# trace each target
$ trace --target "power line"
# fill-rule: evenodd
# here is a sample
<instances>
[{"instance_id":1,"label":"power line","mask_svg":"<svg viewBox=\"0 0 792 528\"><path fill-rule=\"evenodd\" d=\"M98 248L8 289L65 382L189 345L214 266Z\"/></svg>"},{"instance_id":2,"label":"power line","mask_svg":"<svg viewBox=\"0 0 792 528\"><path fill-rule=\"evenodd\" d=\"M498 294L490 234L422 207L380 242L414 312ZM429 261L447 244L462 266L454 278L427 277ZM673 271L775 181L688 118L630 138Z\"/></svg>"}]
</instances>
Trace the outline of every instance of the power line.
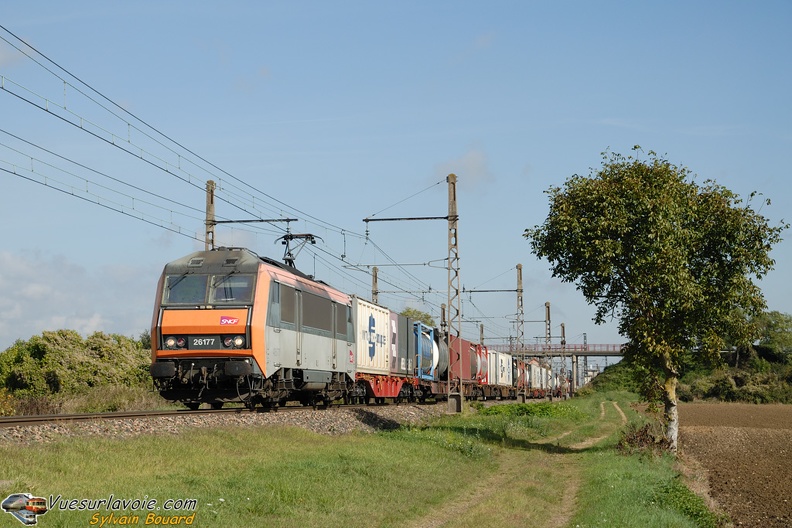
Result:
<instances>
[{"instance_id":1,"label":"power line","mask_svg":"<svg viewBox=\"0 0 792 528\"><path fill-rule=\"evenodd\" d=\"M52 186L48 184L12 171L1 167L0 170L35 183L54 189L63 193L99 206L131 217L192 239L202 241L202 239L195 235L191 235L182 230L180 226L169 227L165 222L161 220L158 222L147 219L142 216L135 215L128 211L110 206L106 204L92 200L61 188Z\"/></svg>"},{"instance_id":2,"label":"power line","mask_svg":"<svg viewBox=\"0 0 792 528\"><path fill-rule=\"evenodd\" d=\"M338 251L341 257L321 249L333 259L325 259L313 251L313 256L351 280L355 280L354 275L335 263L335 259L346 265L347 236L363 242L363 250L369 245L383 256L405 277L408 284L401 284L397 279L387 279L404 290L424 290L431 288L424 281L406 269L406 265L400 264L369 237L313 216L266 193L217 166L116 103L26 42L22 48L1 37L6 42L58 80L63 86L63 105L53 103L54 99L41 96L19 84L4 77L0 78L2 90L96 138L153 167L175 177L180 181L202 191L206 181L198 174L205 174L218 181L218 199L248 214L255 215L252 211L281 214L294 212L306 222L336 233L344 238L344 251ZM72 110L66 99L71 90L106 112L126 128L123 132L103 127L93 120ZM163 196L129 184L44 149L47 153L116 182L145 195L168 201L187 210L198 210L184 204L169 200ZM423 193L444 181L440 181L372 215L377 215ZM86 183L86 187L91 184L134 200L140 199L72 174ZM30 50L86 89L81 88L33 56ZM131 216L128 212L78 196L82 199ZM156 147L164 150L165 154L152 152L146 141L151 141ZM19 41L24 42L1 24L1 29ZM257 228L253 233L274 231ZM133 133L145 139L142 143ZM67 194L76 195L62 189L57 189ZM49 165L55 170L68 171ZM25 155L32 163L34 157ZM197 174L187 168L195 167ZM98 201L105 198L94 195ZM257 200L257 196L263 196L264 200Z\"/></svg>"},{"instance_id":3,"label":"power line","mask_svg":"<svg viewBox=\"0 0 792 528\"><path fill-rule=\"evenodd\" d=\"M33 143L1 128L1 132L36 149L40 150L50 155L93 173L130 188L163 200L169 203L175 204L198 213L203 213L201 209L170 199L114 177L54 152L39 145ZM21 155L30 159L32 164L34 160L58 170L65 172L63 169L59 169L53 165L40 159L31 156L11 146L1 143L0 145ZM93 183L86 179L83 180L87 183ZM100 184L94 184L100 186Z\"/></svg>"}]
</instances>

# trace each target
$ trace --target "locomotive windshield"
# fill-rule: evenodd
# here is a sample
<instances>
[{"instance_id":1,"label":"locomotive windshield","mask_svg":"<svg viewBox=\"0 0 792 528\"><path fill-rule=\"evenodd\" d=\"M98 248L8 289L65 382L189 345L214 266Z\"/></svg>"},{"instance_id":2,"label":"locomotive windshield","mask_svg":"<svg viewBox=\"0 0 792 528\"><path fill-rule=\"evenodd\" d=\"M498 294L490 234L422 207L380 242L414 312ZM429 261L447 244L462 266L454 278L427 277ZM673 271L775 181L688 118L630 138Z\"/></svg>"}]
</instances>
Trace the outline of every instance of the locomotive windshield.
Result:
<instances>
[{"instance_id":1,"label":"locomotive windshield","mask_svg":"<svg viewBox=\"0 0 792 528\"><path fill-rule=\"evenodd\" d=\"M254 275L227 275L223 276L212 276L209 300L211 304L222 303L252 303Z\"/></svg>"},{"instance_id":2,"label":"locomotive windshield","mask_svg":"<svg viewBox=\"0 0 792 528\"><path fill-rule=\"evenodd\" d=\"M166 275L163 291L162 305L248 304L252 303L255 275L232 274L218 275L183 274L184 275Z\"/></svg>"}]
</instances>

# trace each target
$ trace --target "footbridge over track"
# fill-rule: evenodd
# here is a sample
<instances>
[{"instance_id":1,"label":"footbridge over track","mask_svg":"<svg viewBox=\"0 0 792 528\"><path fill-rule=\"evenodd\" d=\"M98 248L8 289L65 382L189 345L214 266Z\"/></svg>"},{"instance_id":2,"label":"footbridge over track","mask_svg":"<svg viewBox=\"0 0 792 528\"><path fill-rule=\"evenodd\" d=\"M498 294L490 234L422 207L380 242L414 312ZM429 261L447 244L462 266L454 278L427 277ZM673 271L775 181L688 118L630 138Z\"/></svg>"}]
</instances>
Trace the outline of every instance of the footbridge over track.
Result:
<instances>
[{"instance_id":1,"label":"footbridge over track","mask_svg":"<svg viewBox=\"0 0 792 528\"><path fill-rule=\"evenodd\" d=\"M625 345L619 344L527 344L522 346L508 345L492 345L487 348L509 353L516 357L526 360L534 358L544 358L554 365L560 365L552 370L567 371L567 357L571 362L571 375L560 374L554 371L554 376L562 387L568 385L565 392L574 393L578 387L579 357L623 356Z\"/></svg>"},{"instance_id":2,"label":"footbridge over track","mask_svg":"<svg viewBox=\"0 0 792 528\"><path fill-rule=\"evenodd\" d=\"M507 352L517 356L540 357L581 356L623 356L623 349L625 345L618 344L527 344L520 347L509 345L488 345L487 348L502 352Z\"/></svg>"}]
</instances>

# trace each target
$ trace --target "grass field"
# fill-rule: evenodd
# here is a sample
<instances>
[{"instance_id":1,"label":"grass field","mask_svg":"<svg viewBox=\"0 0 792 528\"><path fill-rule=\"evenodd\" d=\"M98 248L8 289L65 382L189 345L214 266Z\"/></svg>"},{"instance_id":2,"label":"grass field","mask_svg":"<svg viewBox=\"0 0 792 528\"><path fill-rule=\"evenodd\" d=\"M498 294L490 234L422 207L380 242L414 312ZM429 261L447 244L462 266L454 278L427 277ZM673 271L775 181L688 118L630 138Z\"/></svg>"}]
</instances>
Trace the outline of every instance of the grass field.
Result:
<instances>
[{"instance_id":1,"label":"grass field","mask_svg":"<svg viewBox=\"0 0 792 528\"><path fill-rule=\"evenodd\" d=\"M549 527L678 527L717 526L714 518L682 483L670 457L643 454L621 455L615 448L626 422L642 419L629 407L633 397L628 393L610 393L550 404L499 406L501 413L470 412L460 416L445 416L429 424L380 433L327 436L285 427L194 429L177 437L152 435L123 440L82 438L24 447L1 445L0 454L6 462L0 469L0 494L27 492L55 501L47 514L39 517L40 527L158 525L172 521L185 525L211 527L432 527L439 526L486 527L536 526ZM11 525L17 523L4 513Z\"/></svg>"}]
</instances>

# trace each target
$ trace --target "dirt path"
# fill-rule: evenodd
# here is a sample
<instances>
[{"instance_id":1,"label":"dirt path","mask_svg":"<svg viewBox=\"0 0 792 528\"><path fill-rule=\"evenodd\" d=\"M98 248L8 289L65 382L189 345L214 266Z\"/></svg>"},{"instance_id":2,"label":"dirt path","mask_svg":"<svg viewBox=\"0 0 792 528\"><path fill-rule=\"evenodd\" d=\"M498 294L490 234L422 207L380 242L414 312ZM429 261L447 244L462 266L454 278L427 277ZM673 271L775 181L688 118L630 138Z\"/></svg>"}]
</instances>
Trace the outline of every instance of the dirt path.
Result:
<instances>
[{"instance_id":1,"label":"dirt path","mask_svg":"<svg viewBox=\"0 0 792 528\"><path fill-rule=\"evenodd\" d=\"M577 498L581 481L579 459L575 453L553 454L536 450L504 449L498 456L498 472L484 480L478 480L475 485L461 493L453 500L412 523L408 528L428 528L481 526L476 516L488 509L501 509L510 502L504 495L505 490L519 500L529 494L533 495L531 511L519 511L513 516L498 523L499 528L534 526L542 526L548 528L561 528L569 523L577 508ZM610 433L605 435L587 439L572 445L567 448L578 452L589 448L608 437ZM567 431L561 435L543 440L539 445L554 445L575 431ZM612 404L623 424L627 422L626 416L615 400ZM604 422L606 413L606 402L601 402L599 420ZM544 468L536 468L535 464L542 464Z\"/></svg>"},{"instance_id":2,"label":"dirt path","mask_svg":"<svg viewBox=\"0 0 792 528\"><path fill-rule=\"evenodd\" d=\"M587 439L569 446L569 448L577 451L581 451L590 447L607 438L612 433L608 432L608 434ZM612 400L613 407L620 416L622 425L627 424L627 417L616 402ZM567 432L548 441L547 443L556 443L563 438L572 434L572 430ZM605 420L605 402L600 402L600 421Z\"/></svg>"},{"instance_id":3,"label":"dirt path","mask_svg":"<svg viewBox=\"0 0 792 528\"><path fill-rule=\"evenodd\" d=\"M526 480L526 473L523 465L525 457L523 451L505 450L499 456L499 472L483 481L478 481L475 486L464 492L455 499L446 503L439 509L432 511L429 515L414 522L409 528L439 528L451 523L456 527L459 519L467 517L473 509L492 500L499 499L504 490L526 485L541 486L542 482Z\"/></svg>"}]
</instances>

